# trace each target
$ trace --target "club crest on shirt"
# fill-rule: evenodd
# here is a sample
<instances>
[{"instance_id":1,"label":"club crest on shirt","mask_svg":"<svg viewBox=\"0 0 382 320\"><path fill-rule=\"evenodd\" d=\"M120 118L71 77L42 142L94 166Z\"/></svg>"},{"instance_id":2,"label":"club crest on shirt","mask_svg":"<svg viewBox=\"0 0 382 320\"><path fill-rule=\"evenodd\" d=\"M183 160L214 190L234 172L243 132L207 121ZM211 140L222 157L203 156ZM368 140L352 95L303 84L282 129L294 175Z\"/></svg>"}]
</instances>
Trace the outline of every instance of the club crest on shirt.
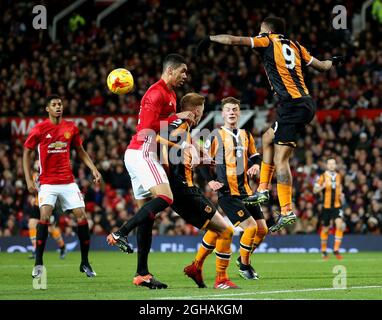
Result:
<instances>
[{"instance_id":1,"label":"club crest on shirt","mask_svg":"<svg viewBox=\"0 0 382 320\"><path fill-rule=\"evenodd\" d=\"M69 139L71 137L71 133L67 131L64 133L64 137L65 139Z\"/></svg>"},{"instance_id":2,"label":"club crest on shirt","mask_svg":"<svg viewBox=\"0 0 382 320\"><path fill-rule=\"evenodd\" d=\"M239 210L238 212L237 210L237 214L239 217L243 217L244 215L244 211L243 210Z\"/></svg>"},{"instance_id":3,"label":"club crest on shirt","mask_svg":"<svg viewBox=\"0 0 382 320\"><path fill-rule=\"evenodd\" d=\"M206 206L204 211L207 213L211 213L212 212L212 208L211 207L207 205L208 206Z\"/></svg>"}]
</instances>

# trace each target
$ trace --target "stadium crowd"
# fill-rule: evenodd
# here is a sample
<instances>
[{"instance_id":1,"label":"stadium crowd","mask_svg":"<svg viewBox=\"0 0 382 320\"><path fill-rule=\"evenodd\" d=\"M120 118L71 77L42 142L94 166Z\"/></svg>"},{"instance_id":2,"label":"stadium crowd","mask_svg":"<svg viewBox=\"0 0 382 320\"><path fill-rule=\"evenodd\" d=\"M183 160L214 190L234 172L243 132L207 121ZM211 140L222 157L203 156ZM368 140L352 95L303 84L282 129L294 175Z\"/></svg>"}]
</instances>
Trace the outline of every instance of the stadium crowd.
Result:
<instances>
[{"instance_id":1,"label":"stadium crowd","mask_svg":"<svg viewBox=\"0 0 382 320\"><path fill-rule=\"evenodd\" d=\"M252 107L265 105L274 106L276 101L271 93L267 78L256 53L248 48L244 48L215 45L205 57L197 60L193 54L196 44L205 34L227 33L241 35L257 35L261 20L271 12L286 19L287 35L303 44L314 55L322 59L337 54L346 55L347 64L322 75L309 69L306 77L308 86L320 109L357 108L377 108L382 100L382 56L381 25L370 18L367 29L352 39L351 20L355 12L359 12L362 2L342 1L347 10L347 30L332 29L332 10L337 1L294 0L292 5L288 2L277 1L270 3L252 1L243 6L240 1L211 2L209 6L207 1L166 1L161 5L160 1L147 0L129 3L129 15L123 8L113 15L113 22L118 21L118 26L107 20L105 28L98 28L89 16L85 21L85 25L75 28L63 27L66 31L59 34L58 40L52 43L47 35L30 27L32 2L26 7L19 7L15 4L5 11L0 32L0 89L2 93L0 100L0 115L18 115L22 116L44 114L43 103L44 97L50 93L57 93L67 98L67 114L135 114L139 107L139 101L148 86L159 77L161 69L161 59L170 52L177 52L187 57L190 73L189 82L178 94L191 91L201 92L208 97L207 106L213 109L224 96L237 96ZM118 97L108 92L103 80L112 69L123 65L133 72L136 82L136 90L127 96Z\"/></svg>"},{"instance_id":2,"label":"stadium crowd","mask_svg":"<svg viewBox=\"0 0 382 320\"><path fill-rule=\"evenodd\" d=\"M221 98L232 95L253 107L266 107L273 111L278 102L270 90L267 78L256 53L250 49L213 46L208 55L198 59L194 55L195 44L206 34L223 33L257 35L261 20L271 12L285 18L289 37L303 43L313 55L323 59L338 53L346 56L346 64L325 74L306 70L307 85L320 110L327 109L379 108L382 100L382 54L381 25L370 19L367 29L353 38L350 30L335 30L331 28L332 10L337 1L294 0L291 7L288 2L259 3L250 1L244 8L239 1L211 2L209 6L203 1L168 1L172 9L154 0L129 2L129 16L122 9L112 19L120 24L117 28L109 19L107 27L97 28L89 16L84 12L85 25L65 30L54 44L47 35L30 27L32 1L24 8L15 3L4 8L0 32L0 178L0 236L26 234L28 213L35 200L26 191L22 167L22 140L12 140L7 116L27 116L44 115L44 97L53 92L65 97L66 115L137 114L139 107L139 101L148 86L160 76L161 60L169 52L178 52L187 58L190 72L189 81L178 93L179 98L184 92L197 91L207 96L206 111L215 110ZM316 121L309 127L305 139L301 139L293 161L295 206L300 220L283 233L317 233L320 208L319 200L312 192L314 179L323 171L326 157L334 156L344 177L344 183L346 232L380 234L382 230L382 157L380 151L382 146L381 119L367 120L357 119L351 110L351 119L340 118L332 123L328 118L322 125ZM102 173L105 183L97 187L92 184L89 173L77 160L73 162L74 173L84 194L93 234L107 234L134 214L136 207L123 161L123 153L135 128L121 124L116 128L99 126L93 130L79 126L85 148ZM131 70L135 79L135 90L127 96L116 96L107 91L104 81L109 71L121 65ZM154 230L156 234L195 234L199 231L186 224L170 208L156 219ZM69 215L62 215L58 223L67 236L72 234L75 224ZM348 11L348 28L354 12L359 12L361 6L351 1L341 1ZM271 224L273 204L263 209L267 220ZM200 183L215 203L217 195ZM254 127L253 133L260 148L260 133Z\"/></svg>"}]
</instances>

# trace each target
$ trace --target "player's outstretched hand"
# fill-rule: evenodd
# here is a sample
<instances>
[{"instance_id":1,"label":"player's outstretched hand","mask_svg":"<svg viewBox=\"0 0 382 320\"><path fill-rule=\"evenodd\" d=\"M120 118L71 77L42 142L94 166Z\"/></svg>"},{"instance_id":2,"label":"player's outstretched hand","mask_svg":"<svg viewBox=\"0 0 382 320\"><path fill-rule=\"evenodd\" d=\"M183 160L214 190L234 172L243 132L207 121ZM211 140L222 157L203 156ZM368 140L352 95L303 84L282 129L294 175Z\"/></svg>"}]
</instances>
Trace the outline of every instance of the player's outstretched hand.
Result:
<instances>
[{"instance_id":1,"label":"player's outstretched hand","mask_svg":"<svg viewBox=\"0 0 382 320\"><path fill-rule=\"evenodd\" d=\"M224 184L221 183L221 182L214 180L213 180L209 182L208 185L213 191L216 191L222 188L223 186L224 188Z\"/></svg>"},{"instance_id":2,"label":"player's outstretched hand","mask_svg":"<svg viewBox=\"0 0 382 320\"><path fill-rule=\"evenodd\" d=\"M260 169L260 166L258 164L254 164L254 165L250 167L247 171L247 173L251 178L255 176L259 173Z\"/></svg>"},{"instance_id":3,"label":"player's outstretched hand","mask_svg":"<svg viewBox=\"0 0 382 320\"><path fill-rule=\"evenodd\" d=\"M344 63L345 61L344 57L342 56L333 56L331 59L333 65L340 65Z\"/></svg>"},{"instance_id":4,"label":"player's outstretched hand","mask_svg":"<svg viewBox=\"0 0 382 320\"><path fill-rule=\"evenodd\" d=\"M206 36L198 43L196 51L197 56L201 56L202 53L206 51L210 47L211 43L210 36Z\"/></svg>"},{"instance_id":5,"label":"player's outstretched hand","mask_svg":"<svg viewBox=\"0 0 382 320\"><path fill-rule=\"evenodd\" d=\"M94 176L93 182L97 184L101 182L102 177L100 173L97 169L94 169L92 172L93 178Z\"/></svg>"}]
</instances>

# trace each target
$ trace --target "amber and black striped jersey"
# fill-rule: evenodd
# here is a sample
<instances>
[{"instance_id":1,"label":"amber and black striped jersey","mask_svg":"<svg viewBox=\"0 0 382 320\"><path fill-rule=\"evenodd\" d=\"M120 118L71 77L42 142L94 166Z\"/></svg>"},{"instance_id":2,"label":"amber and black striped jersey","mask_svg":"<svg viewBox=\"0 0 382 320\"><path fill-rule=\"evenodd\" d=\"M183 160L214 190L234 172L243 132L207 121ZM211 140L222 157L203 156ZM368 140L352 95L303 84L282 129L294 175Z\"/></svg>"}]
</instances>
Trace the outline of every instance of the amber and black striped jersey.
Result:
<instances>
[{"instance_id":1,"label":"amber and black striped jersey","mask_svg":"<svg viewBox=\"0 0 382 320\"><path fill-rule=\"evenodd\" d=\"M261 158L256 149L253 136L247 131L243 129L229 129L223 126L219 129L214 130L205 143L204 148L215 161L216 165L216 180L224 184L223 188L219 189L219 196L224 195L243 196L252 195L252 191L249 185L247 173L248 168L255 160ZM208 175L205 169L201 173L206 180L213 180L212 176Z\"/></svg>"},{"instance_id":2,"label":"amber and black striped jersey","mask_svg":"<svg viewBox=\"0 0 382 320\"><path fill-rule=\"evenodd\" d=\"M272 88L280 98L282 100L288 100L310 95L305 83L302 71L303 64L307 67L313 60L313 58L307 50L296 41L293 41L285 38L280 34L260 34L259 36L251 38L252 48L256 49L260 54L262 58L265 70Z\"/></svg>"},{"instance_id":3,"label":"amber and black striped jersey","mask_svg":"<svg viewBox=\"0 0 382 320\"><path fill-rule=\"evenodd\" d=\"M320 175L315 185L322 186L326 186L323 190L323 205L325 209L341 208L341 201L342 188L341 175L336 172L332 173L326 170L322 175Z\"/></svg>"},{"instance_id":4,"label":"amber and black striped jersey","mask_svg":"<svg viewBox=\"0 0 382 320\"><path fill-rule=\"evenodd\" d=\"M188 150L181 147L186 143L191 143L190 127L187 121L181 119L177 119L168 125L168 131L164 133L161 131L157 139L160 144L160 158L163 165L168 174L169 181L172 189L192 187L194 186L193 177L193 171L191 167L191 156Z\"/></svg>"}]
</instances>

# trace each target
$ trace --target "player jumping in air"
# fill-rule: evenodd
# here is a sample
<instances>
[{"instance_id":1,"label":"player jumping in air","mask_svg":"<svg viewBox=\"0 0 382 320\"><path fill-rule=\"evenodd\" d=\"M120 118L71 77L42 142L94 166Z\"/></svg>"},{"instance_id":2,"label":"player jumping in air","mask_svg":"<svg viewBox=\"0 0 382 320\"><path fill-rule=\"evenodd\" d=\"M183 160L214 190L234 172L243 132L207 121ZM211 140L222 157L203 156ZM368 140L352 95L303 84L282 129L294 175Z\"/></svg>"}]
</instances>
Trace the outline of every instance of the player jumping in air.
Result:
<instances>
[{"instance_id":1,"label":"player jumping in air","mask_svg":"<svg viewBox=\"0 0 382 320\"><path fill-rule=\"evenodd\" d=\"M277 109L277 120L262 136L263 154L260 176L260 184L256 193L244 201L255 204L268 202L269 198L269 185L274 171L276 170L278 196L281 209L281 214L275 224L269 229L272 233L297 220L296 216L292 210L292 178L289 161L295 147L299 134L303 134L305 126L311 122L315 114L316 106L305 85L302 70L304 66L310 66L319 71L328 71L332 66L343 62L343 56L334 56L329 60L321 61L311 56L307 50L296 41L291 40L284 36L285 32L284 20L276 17L268 17L262 22L259 35L255 37L246 37L226 35L213 35L205 37L199 44L197 50L198 55L207 50L212 42L226 45L239 46L247 46L257 50L261 56L271 86L280 100L280 105Z\"/></svg>"},{"instance_id":2,"label":"player jumping in air","mask_svg":"<svg viewBox=\"0 0 382 320\"><path fill-rule=\"evenodd\" d=\"M71 146L75 147L78 156L85 165L91 170L95 183L99 183L101 179L100 174L82 145L82 141L78 129L74 123L62 119L63 111L63 106L61 98L55 94L47 98L46 110L49 114L49 118L35 126L29 134L24 144L23 165L28 191L34 194L38 193L38 201L40 209L40 220L37 226L36 243L36 252L35 265L32 272L32 277L37 278L42 277L43 267L43 254L48 234L49 221L58 198L64 211L71 210L76 217L77 221L81 252L80 272L85 272L88 277L97 276L88 262L88 254L90 242L90 235L83 197L77 185L74 181L70 160L70 154ZM40 171L39 176L39 188L32 177L31 162L32 151L38 149Z\"/></svg>"},{"instance_id":3,"label":"player jumping in air","mask_svg":"<svg viewBox=\"0 0 382 320\"><path fill-rule=\"evenodd\" d=\"M337 259L341 260L342 257L339 251L343 237L344 224L343 217L342 202L341 198L343 198L341 176L336 170L336 160L332 158L327 160L327 169L318 179L314 186L314 193L322 193L323 197L323 208L321 214L321 219L322 227L320 235L321 241L321 248L323 259L328 259L327 246L327 242L329 234L329 230L331 221L334 221L336 230L335 233L335 239L333 252Z\"/></svg>"},{"instance_id":4,"label":"player jumping in air","mask_svg":"<svg viewBox=\"0 0 382 320\"><path fill-rule=\"evenodd\" d=\"M236 262L239 267L239 274L245 279L251 280L258 279L258 275L250 263L250 255L264 239L268 230L260 205L247 205L242 202L243 199L253 194L248 182L249 178L257 175L260 169L261 158L256 149L254 140L250 132L237 128L240 117L240 101L232 97L228 97L222 100L222 116L224 120L224 126L215 130L207 140L204 147L211 157L216 161L216 177L212 176L205 165L200 171L211 189L219 192L218 204L225 213L235 227L239 225L244 231L240 240L240 256ZM216 235L208 230L203 239L202 244L195 259L195 264L201 266L205 258L215 247Z\"/></svg>"},{"instance_id":5,"label":"player jumping in air","mask_svg":"<svg viewBox=\"0 0 382 320\"><path fill-rule=\"evenodd\" d=\"M156 136L160 129L160 123L168 124L177 119L186 119L192 122L194 118L193 112L187 111L176 114L176 95L174 89L183 85L187 77L187 66L184 58L177 54L170 54L164 59L161 79L152 85L142 98L137 128L137 132L132 139L125 153L125 165L130 176L133 188L134 196L138 203L139 211L117 231L107 236L108 245L116 245L123 251L128 253L133 251L127 240L129 233L137 227L138 259L137 273L133 281L135 285L153 288L167 288L167 286L157 280L148 272L147 257L150 251L152 238L152 227L156 214L164 210L173 203L173 196L166 173L159 161L157 155L157 147Z\"/></svg>"}]
</instances>

